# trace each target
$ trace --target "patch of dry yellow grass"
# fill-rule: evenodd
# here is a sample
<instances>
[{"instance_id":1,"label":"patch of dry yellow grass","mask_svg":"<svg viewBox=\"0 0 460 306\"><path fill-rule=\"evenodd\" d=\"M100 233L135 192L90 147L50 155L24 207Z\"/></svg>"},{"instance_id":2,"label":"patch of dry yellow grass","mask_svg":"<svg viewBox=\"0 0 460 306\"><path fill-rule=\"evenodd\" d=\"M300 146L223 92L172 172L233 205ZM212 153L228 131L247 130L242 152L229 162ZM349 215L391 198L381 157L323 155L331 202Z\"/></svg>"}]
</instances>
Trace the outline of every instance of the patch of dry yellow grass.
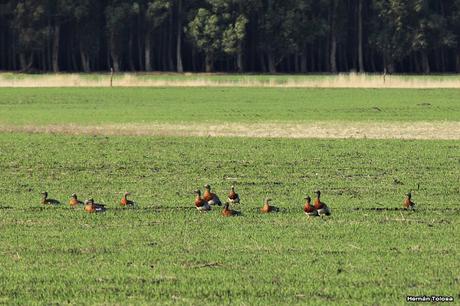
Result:
<instances>
[{"instance_id":1,"label":"patch of dry yellow grass","mask_svg":"<svg viewBox=\"0 0 460 306\"><path fill-rule=\"evenodd\" d=\"M460 122L426 122L404 123L373 123L345 122L341 123L333 122L292 124L288 123L257 123L251 124L237 123L215 124L153 124L95 125L89 126L71 125L48 125L44 126L28 125L22 126L0 125L0 132L50 133L77 135L118 135L151 136L183 136L242 137L295 138L344 139L348 138L359 139L367 138L372 139L409 139L460 140Z\"/></svg>"},{"instance_id":2,"label":"patch of dry yellow grass","mask_svg":"<svg viewBox=\"0 0 460 306\"><path fill-rule=\"evenodd\" d=\"M113 86L118 87L258 87L303 88L460 88L460 77L438 77L424 76L410 77L399 75L387 75L384 80L383 75L375 75L351 73L347 74L305 77L297 76L278 76L259 78L255 76L244 76L227 79L223 74L221 80L220 75L198 74L170 74L166 75L158 74L118 74L113 81ZM110 74L95 74L94 77L78 74L53 74L35 75L3 73L0 77L0 87L110 87Z\"/></svg>"}]
</instances>

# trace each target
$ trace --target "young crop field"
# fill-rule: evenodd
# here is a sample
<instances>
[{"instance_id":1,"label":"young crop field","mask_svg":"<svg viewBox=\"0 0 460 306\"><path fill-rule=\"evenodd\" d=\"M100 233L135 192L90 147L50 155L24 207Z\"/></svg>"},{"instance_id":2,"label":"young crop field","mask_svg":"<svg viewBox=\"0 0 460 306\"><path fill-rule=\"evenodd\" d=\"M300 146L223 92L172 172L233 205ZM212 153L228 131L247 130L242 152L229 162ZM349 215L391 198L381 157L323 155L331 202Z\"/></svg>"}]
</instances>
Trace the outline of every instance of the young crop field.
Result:
<instances>
[{"instance_id":1,"label":"young crop field","mask_svg":"<svg viewBox=\"0 0 460 306\"><path fill-rule=\"evenodd\" d=\"M50 88L46 89L0 89L0 96L0 231L0 304L280 304L393 305L404 304L408 295L445 295L460 301L460 206L460 140L356 139L221 137L195 137L107 135L92 130L80 136L77 127L136 124L156 127L168 124L210 124L216 126L228 124L340 124L344 126L376 122L382 125L452 124L454 134L460 119L459 90L427 90L204 88L111 88ZM242 203L231 207L241 212L240 216L223 218L219 207L202 214L195 209L193 191L208 182L223 200L234 183ZM313 196L317 188L332 211L332 216L307 218L303 211L306 194ZM73 192L82 200L92 197L108 209L103 213L87 214L82 207L71 208L67 202ZM22 127L52 126L77 128L75 133L43 130L20 132ZM261 214L260 209L266 196L281 210L272 214ZM136 204L133 208L120 207L119 201L125 191L130 191ZM404 195L411 190L417 211L402 210ZM51 198L61 201L62 205L46 206L40 203L41 191L48 191Z\"/></svg>"},{"instance_id":2,"label":"young crop field","mask_svg":"<svg viewBox=\"0 0 460 306\"><path fill-rule=\"evenodd\" d=\"M406 89L302 89L256 88L78 88L10 88L1 90L0 101L0 124L18 125L25 124L43 125L52 124L69 124L73 123L82 125L101 124L154 123L219 123L236 122L249 123L272 122L305 123L323 121L354 121L405 122L460 121L460 90L454 89L420 90Z\"/></svg>"}]
</instances>

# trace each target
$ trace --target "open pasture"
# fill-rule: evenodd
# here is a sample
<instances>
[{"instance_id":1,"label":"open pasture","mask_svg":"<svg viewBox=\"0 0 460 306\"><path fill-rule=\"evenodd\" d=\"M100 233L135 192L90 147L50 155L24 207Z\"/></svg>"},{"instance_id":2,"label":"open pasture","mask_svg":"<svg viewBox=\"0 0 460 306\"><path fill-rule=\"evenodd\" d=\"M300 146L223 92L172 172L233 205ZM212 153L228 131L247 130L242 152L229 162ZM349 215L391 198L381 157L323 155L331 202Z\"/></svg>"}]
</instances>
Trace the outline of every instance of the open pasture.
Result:
<instances>
[{"instance_id":1,"label":"open pasture","mask_svg":"<svg viewBox=\"0 0 460 306\"><path fill-rule=\"evenodd\" d=\"M269 88L89 88L9 88L1 90L0 101L0 125L26 125L70 124L87 125L114 124L184 123L188 124L205 123L272 123L276 122L293 123L310 123L338 121L356 122L360 121L397 122L407 122L460 121L459 89L427 89L423 90L405 89L291 89Z\"/></svg>"},{"instance_id":2,"label":"open pasture","mask_svg":"<svg viewBox=\"0 0 460 306\"><path fill-rule=\"evenodd\" d=\"M372 123L397 129L445 126L455 135L460 119L459 90L367 89L153 88L10 88L0 90L0 253L0 304L222 304L365 304L392 305L405 303L406 295L447 295L459 299L460 212L459 207L460 140L344 139L306 139L233 137L173 137L116 135L120 130L107 131L114 126L153 129L169 126L186 128L236 126L285 129L288 125L350 127ZM202 186L209 182L222 199L234 183L243 203L233 208L242 212L242 216L223 219L218 208L207 214L200 214L193 206L193 190ZM308 219L303 213L304 195L321 188L324 201L332 208L332 217ZM91 197L109 207L104 214L86 214L82 208L72 210L66 202L74 191L81 200ZM416 212L400 210L404 194L411 189L418 208ZM271 215L261 215L258 210L267 195L281 211ZM45 190L64 204L56 207L42 207L39 192ZM123 191L131 191L138 206L124 210L118 203Z\"/></svg>"},{"instance_id":3,"label":"open pasture","mask_svg":"<svg viewBox=\"0 0 460 306\"><path fill-rule=\"evenodd\" d=\"M123 137L13 134L0 134L0 159L1 177L0 222L1 244L0 281L2 302L24 304L39 300L44 303L143 303L152 302L188 304L209 303L287 304L296 303L322 304L326 302L338 304L403 304L406 295L443 294L459 298L459 240L460 212L458 207L460 162L460 143L448 141L350 140L306 140L225 138ZM194 209L192 191L208 182L222 198L234 181L242 199L239 208L243 216L226 219L221 217L219 208L203 215ZM324 201L332 207L333 216L323 219L308 219L303 213L303 195L321 187ZM67 200L73 191L83 199L91 196L110 207L105 213L92 215L68 207ZM399 211L403 196L411 188L419 208L416 212ZM39 192L45 189L54 197L66 203L59 207L42 207L39 203ZM268 194L282 211L272 215L262 215L257 211ZM117 203L124 190L132 191L138 206L132 209L121 209Z\"/></svg>"}]
</instances>

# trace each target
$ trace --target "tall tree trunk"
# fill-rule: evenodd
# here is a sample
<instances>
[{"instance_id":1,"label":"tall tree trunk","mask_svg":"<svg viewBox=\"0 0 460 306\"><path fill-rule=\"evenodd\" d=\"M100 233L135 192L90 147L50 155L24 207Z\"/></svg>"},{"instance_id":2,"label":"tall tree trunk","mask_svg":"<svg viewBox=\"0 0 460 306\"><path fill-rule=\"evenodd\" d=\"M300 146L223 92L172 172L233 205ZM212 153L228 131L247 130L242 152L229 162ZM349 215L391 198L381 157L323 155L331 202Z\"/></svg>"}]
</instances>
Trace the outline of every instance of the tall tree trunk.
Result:
<instances>
[{"instance_id":1,"label":"tall tree trunk","mask_svg":"<svg viewBox=\"0 0 460 306\"><path fill-rule=\"evenodd\" d=\"M16 40L15 35L12 35L12 45L11 52L10 56L12 60L10 68L13 70L17 70L17 59L16 44Z\"/></svg>"},{"instance_id":2,"label":"tall tree trunk","mask_svg":"<svg viewBox=\"0 0 460 306\"><path fill-rule=\"evenodd\" d=\"M114 72L118 72L120 69L119 57L117 48L116 47L114 34L111 34L110 45L110 56L112 60L113 65L112 66ZM110 69L110 64L109 67Z\"/></svg>"},{"instance_id":3,"label":"tall tree trunk","mask_svg":"<svg viewBox=\"0 0 460 306\"><path fill-rule=\"evenodd\" d=\"M337 35L336 30L337 32L336 25L336 9L338 4L337 0L332 0L332 4L330 16L331 20L330 27L330 72L335 73L337 73Z\"/></svg>"},{"instance_id":4,"label":"tall tree trunk","mask_svg":"<svg viewBox=\"0 0 460 306\"><path fill-rule=\"evenodd\" d=\"M302 73L306 73L307 71L307 56L306 52L305 52L301 54L300 59L300 72Z\"/></svg>"},{"instance_id":5,"label":"tall tree trunk","mask_svg":"<svg viewBox=\"0 0 460 306\"><path fill-rule=\"evenodd\" d=\"M260 61L260 68L262 73L266 73L267 71L266 63L264 54L262 51L260 57L259 55Z\"/></svg>"},{"instance_id":6,"label":"tall tree trunk","mask_svg":"<svg viewBox=\"0 0 460 306\"><path fill-rule=\"evenodd\" d=\"M177 27L176 48L176 56L177 68L177 72L182 73L183 71L183 67L181 51L182 47L182 0L178 0L177 17Z\"/></svg>"},{"instance_id":7,"label":"tall tree trunk","mask_svg":"<svg viewBox=\"0 0 460 306\"><path fill-rule=\"evenodd\" d=\"M240 41L238 44L238 51L236 56L237 72L241 73L244 71L243 60L243 43Z\"/></svg>"},{"instance_id":8,"label":"tall tree trunk","mask_svg":"<svg viewBox=\"0 0 460 306\"><path fill-rule=\"evenodd\" d=\"M371 70L372 72L376 72L377 70L374 56L374 52L371 48L369 55Z\"/></svg>"},{"instance_id":9,"label":"tall tree trunk","mask_svg":"<svg viewBox=\"0 0 460 306\"><path fill-rule=\"evenodd\" d=\"M26 71L28 70L26 61L26 57L24 53L22 51L19 55L19 59L21 70L22 71Z\"/></svg>"},{"instance_id":10,"label":"tall tree trunk","mask_svg":"<svg viewBox=\"0 0 460 306\"><path fill-rule=\"evenodd\" d=\"M417 73L422 73L423 69L421 66L420 61L420 60L417 53L414 54L415 71Z\"/></svg>"},{"instance_id":11,"label":"tall tree trunk","mask_svg":"<svg viewBox=\"0 0 460 306\"><path fill-rule=\"evenodd\" d=\"M137 41L138 61L138 68L140 71L144 71L145 69L143 62L143 55L142 36L140 33L144 32L142 30L140 18L138 18L138 22Z\"/></svg>"},{"instance_id":12,"label":"tall tree trunk","mask_svg":"<svg viewBox=\"0 0 460 306\"><path fill-rule=\"evenodd\" d=\"M268 61L268 69L269 73L276 73L276 66L274 56L272 52L273 51L268 51L267 55Z\"/></svg>"},{"instance_id":13,"label":"tall tree trunk","mask_svg":"<svg viewBox=\"0 0 460 306\"><path fill-rule=\"evenodd\" d=\"M241 73L244 72L243 61L243 53L240 49L240 52L239 50L236 57L237 71L237 72Z\"/></svg>"},{"instance_id":14,"label":"tall tree trunk","mask_svg":"<svg viewBox=\"0 0 460 306\"><path fill-rule=\"evenodd\" d=\"M33 52L32 52L27 60L25 53L20 53L20 60L21 70L24 71L28 71L32 68L34 56Z\"/></svg>"},{"instance_id":15,"label":"tall tree trunk","mask_svg":"<svg viewBox=\"0 0 460 306\"><path fill-rule=\"evenodd\" d=\"M456 56L456 70L459 74L460 72L460 50L459 50Z\"/></svg>"},{"instance_id":16,"label":"tall tree trunk","mask_svg":"<svg viewBox=\"0 0 460 306\"><path fill-rule=\"evenodd\" d=\"M167 49L168 67L168 71L174 71L177 69L174 65L173 56L173 46L174 40L173 42L174 32L174 24L172 6L169 11L168 36L167 34Z\"/></svg>"},{"instance_id":17,"label":"tall tree trunk","mask_svg":"<svg viewBox=\"0 0 460 306\"><path fill-rule=\"evenodd\" d=\"M151 36L149 32L147 31L145 35L145 39L144 44L145 42L144 50L145 61L144 59L145 66L145 70L148 71L152 71L151 58Z\"/></svg>"},{"instance_id":18,"label":"tall tree trunk","mask_svg":"<svg viewBox=\"0 0 460 306\"><path fill-rule=\"evenodd\" d=\"M359 72L363 73L364 72L365 72L364 64L363 47L363 22L362 11L363 5L362 0L358 0L358 58Z\"/></svg>"},{"instance_id":19,"label":"tall tree trunk","mask_svg":"<svg viewBox=\"0 0 460 306\"><path fill-rule=\"evenodd\" d=\"M129 35L128 46L128 57L129 67L131 71L134 71L135 69L134 61L133 58L134 58L133 53L133 35L131 31L130 31Z\"/></svg>"},{"instance_id":20,"label":"tall tree trunk","mask_svg":"<svg viewBox=\"0 0 460 306\"><path fill-rule=\"evenodd\" d=\"M57 23L54 28L53 36L52 55L52 64L53 72L57 73L58 71L59 73L59 55L60 35L60 25L61 24Z\"/></svg>"},{"instance_id":21,"label":"tall tree trunk","mask_svg":"<svg viewBox=\"0 0 460 306\"><path fill-rule=\"evenodd\" d=\"M205 59L205 70L207 73L212 72L213 72L213 55L211 54L206 54Z\"/></svg>"},{"instance_id":22,"label":"tall tree trunk","mask_svg":"<svg viewBox=\"0 0 460 306\"><path fill-rule=\"evenodd\" d=\"M80 56L82 64L83 71L87 73L89 73L90 72L90 68L89 61L88 57L84 51L81 45L80 46Z\"/></svg>"},{"instance_id":23,"label":"tall tree trunk","mask_svg":"<svg viewBox=\"0 0 460 306\"><path fill-rule=\"evenodd\" d=\"M428 55L426 51L422 51L421 53L422 61L422 65L423 73L428 74L430 73L430 67L429 62Z\"/></svg>"},{"instance_id":24,"label":"tall tree trunk","mask_svg":"<svg viewBox=\"0 0 460 306\"><path fill-rule=\"evenodd\" d=\"M444 73L446 72L446 61L445 52L444 50L440 50L441 54L441 72Z\"/></svg>"},{"instance_id":25,"label":"tall tree trunk","mask_svg":"<svg viewBox=\"0 0 460 306\"><path fill-rule=\"evenodd\" d=\"M196 52L195 48L192 47L191 56L192 67L192 71L195 72L197 71L196 54Z\"/></svg>"},{"instance_id":26,"label":"tall tree trunk","mask_svg":"<svg viewBox=\"0 0 460 306\"><path fill-rule=\"evenodd\" d=\"M41 68L42 71L46 71L46 55L44 51L42 52L40 52Z\"/></svg>"}]
</instances>

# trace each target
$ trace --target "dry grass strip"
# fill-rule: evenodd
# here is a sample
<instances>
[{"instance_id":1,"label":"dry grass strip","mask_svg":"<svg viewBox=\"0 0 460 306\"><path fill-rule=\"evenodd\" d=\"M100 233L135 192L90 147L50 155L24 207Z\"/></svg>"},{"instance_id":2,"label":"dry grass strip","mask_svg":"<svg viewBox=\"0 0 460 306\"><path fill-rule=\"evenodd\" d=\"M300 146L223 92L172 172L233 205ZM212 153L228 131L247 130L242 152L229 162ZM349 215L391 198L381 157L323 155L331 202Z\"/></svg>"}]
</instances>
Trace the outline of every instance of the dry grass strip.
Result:
<instances>
[{"instance_id":1,"label":"dry grass strip","mask_svg":"<svg viewBox=\"0 0 460 306\"><path fill-rule=\"evenodd\" d=\"M233 80L225 79L225 75L195 74L181 74L175 75L149 74L131 74L127 73L117 75L112 83L116 87L256 87L279 88L413 88L417 89L428 88L460 88L460 77L452 76L439 77L423 76L415 76L411 77L400 75L389 75L384 79L382 75L359 74L355 73L305 77L291 76L274 76L261 79L256 76L242 76ZM95 74L94 77L77 74L50 74L38 75L16 74L0 74L0 87L110 87L110 76L106 74Z\"/></svg>"},{"instance_id":2,"label":"dry grass strip","mask_svg":"<svg viewBox=\"0 0 460 306\"><path fill-rule=\"evenodd\" d=\"M250 137L257 138L261 137L274 138L310 138L333 139L345 139L349 138L360 139L393 139L460 140L460 122L436 122L392 123L336 122L318 122L316 123L301 123L297 124L289 123L238 123L180 124L159 123L149 124L124 124L88 125L63 124L55 125L26 125L22 126L6 125L0 125L0 132L49 133L76 135L99 135L168 136L231 137Z\"/></svg>"}]
</instances>

